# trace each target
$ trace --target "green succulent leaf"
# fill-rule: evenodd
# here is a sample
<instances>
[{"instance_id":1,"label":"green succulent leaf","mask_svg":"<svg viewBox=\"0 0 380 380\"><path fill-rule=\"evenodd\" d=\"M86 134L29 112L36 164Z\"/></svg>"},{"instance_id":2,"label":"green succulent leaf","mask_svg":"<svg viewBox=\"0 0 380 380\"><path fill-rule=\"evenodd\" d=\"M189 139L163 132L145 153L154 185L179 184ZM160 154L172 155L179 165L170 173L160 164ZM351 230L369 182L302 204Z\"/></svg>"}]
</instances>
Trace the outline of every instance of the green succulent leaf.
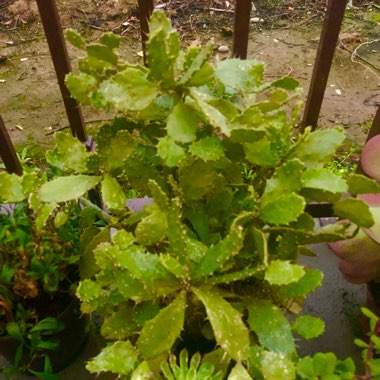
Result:
<instances>
[{"instance_id":1,"label":"green succulent leaf","mask_svg":"<svg viewBox=\"0 0 380 380\"><path fill-rule=\"evenodd\" d=\"M113 65L116 65L118 61L118 57L116 53L114 52L112 48L103 44L93 43L86 46L87 53L88 55L102 61L109 63Z\"/></svg>"},{"instance_id":2,"label":"green succulent leaf","mask_svg":"<svg viewBox=\"0 0 380 380\"><path fill-rule=\"evenodd\" d=\"M311 269L306 272L303 277L302 277L296 282L291 283L286 286L281 288L281 293L290 298L303 297L310 293L320 286L322 282L323 278L322 272L316 269Z\"/></svg>"},{"instance_id":3,"label":"green succulent leaf","mask_svg":"<svg viewBox=\"0 0 380 380\"><path fill-rule=\"evenodd\" d=\"M257 299L253 299L248 306L248 323L257 336L259 341L262 346L271 351L280 353L287 355L295 351L295 347L291 330L291 326L281 310L269 301Z\"/></svg>"},{"instance_id":4,"label":"green succulent leaf","mask_svg":"<svg viewBox=\"0 0 380 380\"><path fill-rule=\"evenodd\" d=\"M327 169L319 168L310 168L305 170L302 177L303 187L308 188L324 190L329 192L338 193L343 193L349 190L345 180L333 173Z\"/></svg>"},{"instance_id":5,"label":"green succulent leaf","mask_svg":"<svg viewBox=\"0 0 380 380\"><path fill-rule=\"evenodd\" d=\"M305 271L302 265L293 264L288 261L274 260L269 265L266 271L265 276L265 280L269 282L272 285L287 285L298 281L305 275Z\"/></svg>"},{"instance_id":6,"label":"green succulent leaf","mask_svg":"<svg viewBox=\"0 0 380 380\"><path fill-rule=\"evenodd\" d=\"M101 190L102 198L104 201L106 207L110 209L118 210L122 211L125 210L127 199L127 197L122 187L116 179L108 175L106 175L103 179L101 183Z\"/></svg>"},{"instance_id":7,"label":"green succulent leaf","mask_svg":"<svg viewBox=\"0 0 380 380\"><path fill-rule=\"evenodd\" d=\"M233 368L230 373L227 380L253 380L244 366L239 362L233 367Z\"/></svg>"},{"instance_id":8,"label":"green succulent leaf","mask_svg":"<svg viewBox=\"0 0 380 380\"><path fill-rule=\"evenodd\" d=\"M198 157L204 161L216 161L224 157L224 151L222 143L218 138L214 137L206 137L191 144L189 150L194 156Z\"/></svg>"},{"instance_id":9,"label":"green succulent leaf","mask_svg":"<svg viewBox=\"0 0 380 380\"><path fill-rule=\"evenodd\" d=\"M121 41L121 37L118 35L111 32L107 32L102 34L99 40L101 44L105 45L106 46L111 49L118 48L119 48Z\"/></svg>"},{"instance_id":10,"label":"green succulent leaf","mask_svg":"<svg viewBox=\"0 0 380 380\"><path fill-rule=\"evenodd\" d=\"M132 306L128 304L124 304L116 311L111 313L105 317L101 326L101 335L107 339L114 340L124 340L134 334L138 331L138 325L135 319L135 313Z\"/></svg>"},{"instance_id":11,"label":"green succulent leaf","mask_svg":"<svg viewBox=\"0 0 380 380\"><path fill-rule=\"evenodd\" d=\"M221 62L217 67L215 71L215 75L225 86L230 87L238 91L251 91L262 84L264 76L264 64L258 61L253 60L228 59Z\"/></svg>"},{"instance_id":12,"label":"green succulent leaf","mask_svg":"<svg viewBox=\"0 0 380 380\"><path fill-rule=\"evenodd\" d=\"M296 371L293 363L290 358L283 354L282 353L265 351L263 354L261 363L262 371L265 380L296 380Z\"/></svg>"},{"instance_id":13,"label":"green succulent leaf","mask_svg":"<svg viewBox=\"0 0 380 380\"><path fill-rule=\"evenodd\" d=\"M196 137L196 134L200 120L194 109L183 103L178 103L174 108L172 113L169 116L167 124L167 129L168 135L172 140L181 142L186 143L194 141Z\"/></svg>"},{"instance_id":14,"label":"green succulent leaf","mask_svg":"<svg viewBox=\"0 0 380 380\"><path fill-rule=\"evenodd\" d=\"M178 166L181 160L185 157L185 153L184 149L180 146L176 144L174 140L168 136L164 136L166 137L160 138L159 142L157 146L157 152L159 156L163 159L167 166L172 167Z\"/></svg>"},{"instance_id":15,"label":"green succulent leaf","mask_svg":"<svg viewBox=\"0 0 380 380\"><path fill-rule=\"evenodd\" d=\"M300 137L298 142L296 143L295 147L290 155L290 158L297 158L304 162L307 167L320 167L329 162L333 157L337 149L343 142L345 138L343 132L337 129L327 129L313 132L308 132Z\"/></svg>"},{"instance_id":16,"label":"green succulent leaf","mask_svg":"<svg viewBox=\"0 0 380 380\"><path fill-rule=\"evenodd\" d=\"M43 205L42 205L38 211L37 214L35 221L36 229L38 233L41 233L46 225L46 223L48 219L55 209L56 209L57 205L56 203L48 203Z\"/></svg>"},{"instance_id":17,"label":"green succulent leaf","mask_svg":"<svg viewBox=\"0 0 380 380\"><path fill-rule=\"evenodd\" d=\"M71 29L67 29L65 32L65 37L70 44L79 49L85 49L86 45L85 41L82 36L78 33Z\"/></svg>"},{"instance_id":18,"label":"green succulent leaf","mask_svg":"<svg viewBox=\"0 0 380 380\"><path fill-rule=\"evenodd\" d=\"M216 341L229 356L236 361L240 361L245 359L247 355L249 344L249 333L247 328L242 320L239 312L233 308L231 304L218 295L207 289L200 289L192 288L192 290L205 306L207 315L213 329Z\"/></svg>"},{"instance_id":19,"label":"green succulent leaf","mask_svg":"<svg viewBox=\"0 0 380 380\"><path fill-rule=\"evenodd\" d=\"M138 359L138 355L137 351L129 341L118 341L113 343L102 349L101 353L98 355L87 364L86 367L91 373L110 372L119 375L127 375L133 370Z\"/></svg>"},{"instance_id":20,"label":"green succulent leaf","mask_svg":"<svg viewBox=\"0 0 380 380\"><path fill-rule=\"evenodd\" d=\"M304 338L307 339L312 339L317 337L323 334L325 327L324 322L319 318L307 315L302 316L298 317L291 328Z\"/></svg>"},{"instance_id":21,"label":"green succulent leaf","mask_svg":"<svg viewBox=\"0 0 380 380\"><path fill-rule=\"evenodd\" d=\"M368 205L364 202L358 199L349 197L344 197L333 204L335 214L340 217L348 219L357 225L361 227L369 228L373 226L374 222L374 219Z\"/></svg>"},{"instance_id":22,"label":"green succulent leaf","mask_svg":"<svg viewBox=\"0 0 380 380\"><path fill-rule=\"evenodd\" d=\"M22 177L15 174L9 174L1 171L0 176L0 198L3 202L7 202L11 203L15 202L19 202L25 199L26 197L23 192Z\"/></svg>"},{"instance_id":23,"label":"green succulent leaf","mask_svg":"<svg viewBox=\"0 0 380 380\"><path fill-rule=\"evenodd\" d=\"M265 167L270 166L275 166L278 161L278 156L273 150L270 143L266 137L254 142L244 144L244 150L248 161L254 164Z\"/></svg>"},{"instance_id":24,"label":"green succulent leaf","mask_svg":"<svg viewBox=\"0 0 380 380\"><path fill-rule=\"evenodd\" d=\"M91 104L91 97L94 92L98 87L98 83L96 79L92 76L83 72L78 74L70 73L66 76L65 83L70 92L73 97L83 104Z\"/></svg>"},{"instance_id":25,"label":"green succulent leaf","mask_svg":"<svg viewBox=\"0 0 380 380\"><path fill-rule=\"evenodd\" d=\"M280 89L290 90L294 90L298 88L299 86L299 81L291 77L286 76L284 77L279 79L272 82L270 83L271 87L282 88Z\"/></svg>"},{"instance_id":26,"label":"green succulent leaf","mask_svg":"<svg viewBox=\"0 0 380 380\"><path fill-rule=\"evenodd\" d=\"M112 78L102 82L99 88L99 92L110 105L117 110L125 112L132 111L141 111L147 107L156 99L159 94L159 92L155 84L151 82L146 78L146 74L140 69L130 67L120 72L119 72Z\"/></svg>"},{"instance_id":27,"label":"green succulent leaf","mask_svg":"<svg viewBox=\"0 0 380 380\"><path fill-rule=\"evenodd\" d=\"M143 362L138 365L138 366L133 372L131 376L131 380L154 380L154 374L151 370L149 366L148 362L144 361Z\"/></svg>"},{"instance_id":28,"label":"green succulent leaf","mask_svg":"<svg viewBox=\"0 0 380 380\"><path fill-rule=\"evenodd\" d=\"M348 191L349 193L354 195L364 193L380 193L380 185L374 180L363 175L354 173L355 174L351 174L347 180L348 187Z\"/></svg>"},{"instance_id":29,"label":"green succulent leaf","mask_svg":"<svg viewBox=\"0 0 380 380\"><path fill-rule=\"evenodd\" d=\"M263 202L260 213L260 218L264 221L276 225L287 224L296 221L300 215L304 212L304 210L306 203L303 197L295 193L289 193L291 194L276 195L278 194L271 195L263 198Z\"/></svg>"},{"instance_id":30,"label":"green succulent leaf","mask_svg":"<svg viewBox=\"0 0 380 380\"><path fill-rule=\"evenodd\" d=\"M93 188L101 181L101 177L96 176L80 175L73 176L61 177L55 179L42 185L38 192L38 196L41 201L49 203L50 202L56 202L56 203L69 201L78 199L86 193Z\"/></svg>"},{"instance_id":31,"label":"green succulent leaf","mask_svg":"<svg viewBox=\"0 0 380 380\"><path fill-rule=\"evenodd\" d=\"M181 292L173 302L164 308L160 310L159 314L145 324L141 332L137 341L137 346L139 351L145 359L151 359L156 357L163 353L168 352L171 348L175 341L179 336L183 327L186 302L186 296L185 292Z\"/></svg>"},{"instance_id":32,"label":"green succulent leaf","mask_svg":"<svg viewBox=\"0 0 380 380\"><path fill-rule=\"evenodd\" d=\"M214 272L218 270L223 268L226 262L234 256L238 254L241 249L243 245L244 238L243 229L241 226L234 226L231 230L227 236L217 244L209 248L202 259L194 269L193 273L193 277L197 279L208 276Z\"/></svg>"}]
</instances>

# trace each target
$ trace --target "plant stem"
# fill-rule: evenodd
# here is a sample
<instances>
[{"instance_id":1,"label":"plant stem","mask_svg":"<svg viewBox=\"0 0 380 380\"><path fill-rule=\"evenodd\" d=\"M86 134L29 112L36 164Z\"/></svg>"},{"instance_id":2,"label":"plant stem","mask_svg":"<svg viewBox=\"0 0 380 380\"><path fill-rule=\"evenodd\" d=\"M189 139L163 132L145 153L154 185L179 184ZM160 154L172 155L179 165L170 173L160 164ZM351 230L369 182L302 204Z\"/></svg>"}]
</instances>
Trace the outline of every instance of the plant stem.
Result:
<instances>
[{"instance_id":1,"label":"plant stem","mask_svg":"<svg viewBox=\"0 0 380 380\"><path fill-rule=\"evenodd\" d=\"M90 207L94 210L96 211L96 216L100 219L106 222L106 223L110 223L112 218L112 217L100 208L88 200L82 197L78 199L82 205L86 207Z\"/></svg>"}]
</instances>

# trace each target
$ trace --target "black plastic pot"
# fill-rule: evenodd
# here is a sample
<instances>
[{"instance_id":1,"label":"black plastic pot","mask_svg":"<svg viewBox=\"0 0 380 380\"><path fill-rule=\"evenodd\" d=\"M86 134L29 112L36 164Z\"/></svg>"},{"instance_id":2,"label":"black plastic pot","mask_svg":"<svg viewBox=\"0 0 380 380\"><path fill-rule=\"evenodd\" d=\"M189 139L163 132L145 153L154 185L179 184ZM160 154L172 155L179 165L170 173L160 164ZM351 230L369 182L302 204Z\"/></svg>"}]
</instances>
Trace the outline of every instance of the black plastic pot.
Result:
<instances>
[{"instance_id":1,"label":"black plastic pot","mask_svg":"<svg viewBox=\"0 0 380 380\"><path fill-rule=\"evenodd\" d=\"M84 349L88 337L87 328L86 317L80 315L80 311L79 300L73 299L62 313L57 316L57 319L63 323L65 327L63 330L51 336L59 340L59 346L57 350L53 351L46 351L50 359L54 373L59 372L71 364L79 355ZM14 360L19 343L9 336L2 336L0 339L0 354L12 364ZM44 358L37 358L31 364L29 369L40 372L44 367ZM24 350L20 365L27 365L30 361L30 357L28 351Z\"/></svg>"}]
</instances>

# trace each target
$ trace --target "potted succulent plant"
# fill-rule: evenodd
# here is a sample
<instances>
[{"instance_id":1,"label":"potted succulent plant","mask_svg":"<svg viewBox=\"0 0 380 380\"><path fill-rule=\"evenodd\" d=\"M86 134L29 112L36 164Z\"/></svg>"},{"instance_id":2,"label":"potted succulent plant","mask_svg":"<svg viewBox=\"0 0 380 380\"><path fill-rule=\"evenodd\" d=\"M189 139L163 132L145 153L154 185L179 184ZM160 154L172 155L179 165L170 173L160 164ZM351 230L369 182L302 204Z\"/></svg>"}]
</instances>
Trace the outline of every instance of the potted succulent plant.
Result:
<instances>
[{"instance_id":1,"label":"potted succulent plant","mask_svg":"<svg viewBox=\"0 0 380 380\"><path fill-rule=\"evenodd\" d=\"M353 196L358 193L379 192L378 183L360 175L352 173L346 181L324 168L344 139L343 131L336 129L297 133L294 129L300 107L297 101L299 84L288 76L266 83L263 63L253 60L227 59L214 67L210 62L213 50L210 46L180 49L180 39L163 13L154 12L151 19L147 55L148 67L125 63L117 54L120 38L108 32L101 36L99 42L87 45L81 36L70 30L66 35L70 42L88 54L79 61L80 73L69 75L66 82L73 96L85 104L119 111L121 116L100 128L94 139L97 147L90 153L75 139L63 133L56 134L56 145L47 155L49 163L63 171L64 175L42 185L35 195L45 205L77 199L108 226L100 231L91 227L85 232L87 247L79 263L83 279L77 290L83 313L101 315L101 333L110 342L99 355L88 363L87 368L96 373L109 371L121 377L131 379L281 379L285 380L318 378L351 379L355 370L352 360L338 361L333 354L319 354L312 358L299 359L292 333L311 339L324 331L323 321L311 316L298 316L303 298L321 284L322 273L296 263L299 256L312 254L307 244L326 241L337 241L355 234L359 228L370 228L374 221L368 205ZM356 227L352 231L348 224L328 225L318 229L305 206L311 201L332 203L336 215L350 220ZM102 211L85 197L87 190L99 187L104 207ZM136 207L128 196L131 192L139 196L145 207ZM180 368L174 358L180 355ZM189 364L187 353L194 354ZM341 198L348 191L352 196Z\"/></svg>"},{"instance_id":2,"label":"potted succulent plant","mask_svg":"<svg viewBox=\"0 0 380 380\"><path fill-rule=\"evenodd\" d=\"M80 226L80 207L74 203L62 205L44 205L35 197L34 190L46 179L46 175L32 171L21 177L14 174L0 173L0 202L5 202L0 207L0 354L10 362L11 366L2 370L2 375L11 376L17 373L32 373L42 378L55 378L50 373L58 371L68 364L83 346L86 338L84 319L80 317L79 304L75 297L75 286L79 279L78 273Z\"/></svg>"}]
</instances>

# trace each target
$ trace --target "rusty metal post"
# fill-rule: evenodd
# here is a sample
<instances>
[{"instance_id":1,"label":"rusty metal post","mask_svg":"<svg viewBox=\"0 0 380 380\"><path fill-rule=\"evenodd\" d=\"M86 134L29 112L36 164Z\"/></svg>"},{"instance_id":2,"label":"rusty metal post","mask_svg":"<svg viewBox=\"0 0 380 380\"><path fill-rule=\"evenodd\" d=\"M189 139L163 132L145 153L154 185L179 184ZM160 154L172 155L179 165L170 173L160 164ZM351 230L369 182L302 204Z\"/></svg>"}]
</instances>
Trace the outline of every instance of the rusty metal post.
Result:
<instances>
[{"instance_id":1,"label":"rusty metal post","mask_svg":"<svg viewBox=\"0 0 380 380\"><path fill-rule=\"evenodd\" d=\"M73 135L83 142L86 140L86 132L82 115L81 110L77 101L71 97L69 91L64 83L65 77L71 70L70 63L65 43L60 20L55 0L37 0L37 3L42 22L49 47L50 52L54 65L59 85L71 130Z\"/></svg>"},{"instance_id":2,"label":"rusty metal post","mask_svg":"<svg viewBox=\"0 0 380 380\"><path fill-rule=\"evenodd\" d=\"M247 59L248 40L249 34L250 14L252 7L252 0L236 0L234 26L233 41L232 56L238 58L243 59Z\"/></svg>"},{"instance_id":3,"label":"rusty metal post","mask_svg":"<svg viewBox=\"0 0 380 380\"><path fill-rule=\"evenodd\" d=\"M139 11L140 19L140 26L142 46L144 57L144 64L146 64L146 58L147 60L146 53L146 43L148 39L149 33L149 20L152 13L154 9L154 0L138 0Z\"/></svg>"},{"instance_id":4,"label":"rusty metal post","mask_svg":"<svg viewBox=\"0 0 380 380\"><path fill-rule=\"evenodd\" d=\"M313 130L316 128L325 91L329 74L333 59L345 11L347 0L329 0L327 11L322 30L312 77L310 85L303 118L301 125L302 129L311 126Z\"/></svg>"},{"instance_id":5,"label":"rusty metal post","mask_svg":"<svg viewBox=\"0 0 380 380\"><path fill-rule=\"evenodd\" d=\"M23 174L23 171L19 160L17 156L13 145L11 141L3 120L0 115L0 155L8 173L14 173L20 176Z\"/></svg>"}]
</instances>

